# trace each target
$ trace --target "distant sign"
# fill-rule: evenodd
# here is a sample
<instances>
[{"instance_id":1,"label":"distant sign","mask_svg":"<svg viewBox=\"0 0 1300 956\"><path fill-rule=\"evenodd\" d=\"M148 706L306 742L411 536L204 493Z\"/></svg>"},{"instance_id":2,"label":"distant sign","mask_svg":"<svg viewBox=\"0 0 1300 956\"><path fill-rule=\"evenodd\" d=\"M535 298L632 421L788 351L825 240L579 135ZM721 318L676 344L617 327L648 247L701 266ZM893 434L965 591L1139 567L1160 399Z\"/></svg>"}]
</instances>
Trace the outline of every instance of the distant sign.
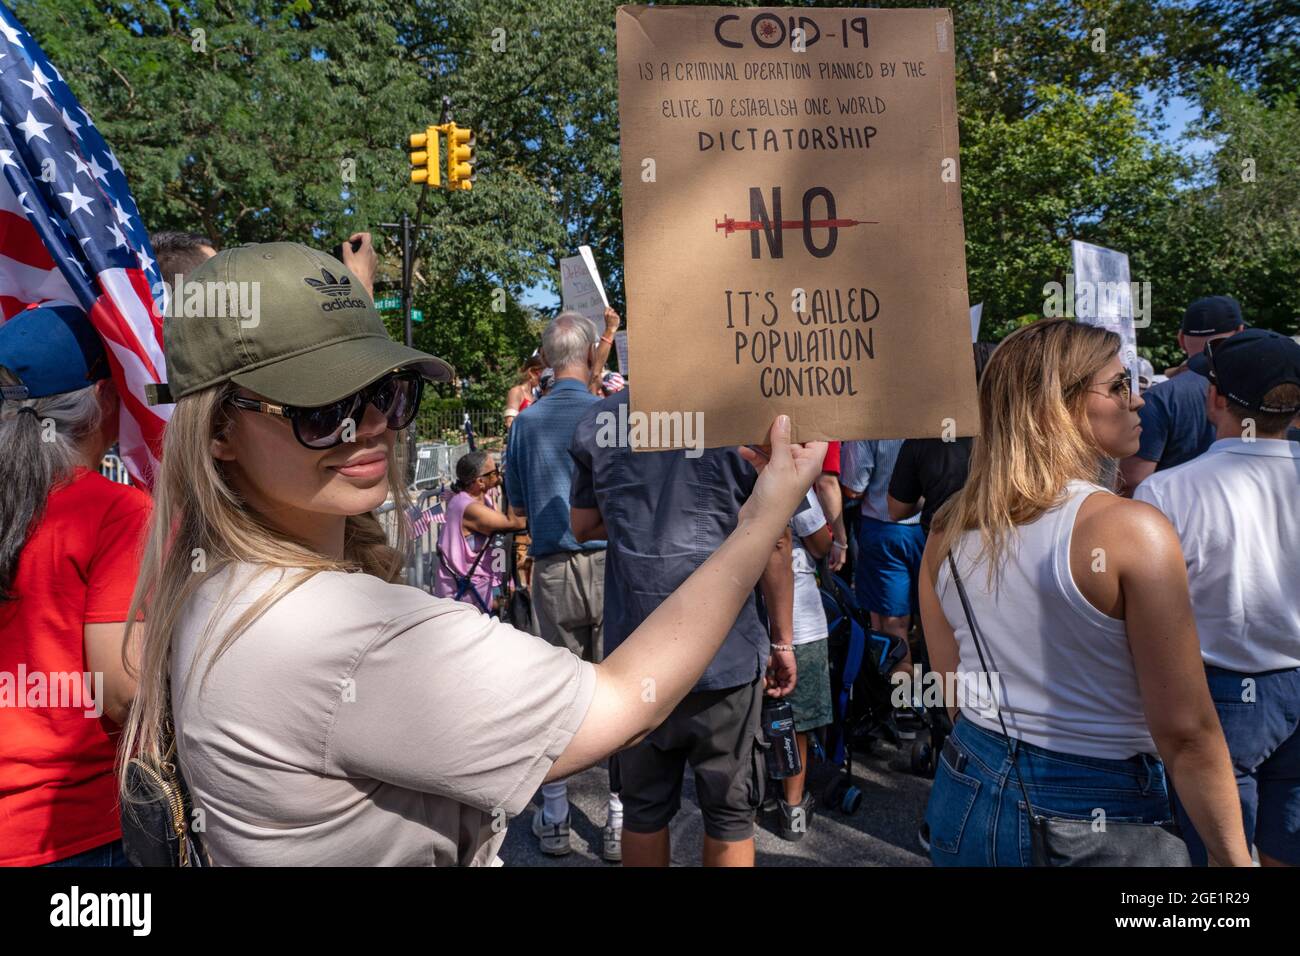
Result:
<instances>
[{"instance_id":1,"label":"distant sign","mask_svg":"<svg viewBox=\"0 0 1300 956\"><path fill-rule=\"evenodd\" d=\"M1079 321L1105 328L1118 334L1121 339L1121 362L1130 373L1133 391L1137 392L1140 371L1133 314L1129 261L1125 253L1079 241L1074 239L1071 244L1074 279L1074 314Z\"/></svg>"},{"instance_id":2,"label":"distant sign","mask_svg":"<svg viewBox=\"0 0 1300 956\"><path fill-rule=\"evenodd\" d=\"M608 302L590 246L582 245L579 249L579 255L560 259L563 309L579 312L591 320L599 330L604 328L604 312Z\"/></svg>"},{"instance_id":3,"label":"distant sign","mask_svg":"<svg viewBox=\"0 0 1300 956\"><path fill-rule=\"evenodd\" d=\"M376 308L380 310L395 309L401 308L401 301L400 296L392 295L394 296L384 296L374 301Z\"/></svg>"},{"instance_id":4,"label":"distant sign","mask_svg":"<svg viewBox=\"0 0 1300 956\"><path fill-rule=\"evenodd\" d=\"M626 330L615 331L614 337L617 354L617 358L620 374L628 376L628 334Z\"/></svg>"}]
</instances>

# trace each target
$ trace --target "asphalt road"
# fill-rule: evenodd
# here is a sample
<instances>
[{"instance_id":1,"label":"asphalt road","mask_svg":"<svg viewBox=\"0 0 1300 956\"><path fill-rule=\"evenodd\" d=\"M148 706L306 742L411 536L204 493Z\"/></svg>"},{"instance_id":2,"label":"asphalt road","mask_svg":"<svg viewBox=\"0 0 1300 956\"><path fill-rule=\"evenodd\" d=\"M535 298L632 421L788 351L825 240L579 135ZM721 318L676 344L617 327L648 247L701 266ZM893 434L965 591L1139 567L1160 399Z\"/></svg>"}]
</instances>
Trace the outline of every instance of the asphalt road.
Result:
<instances>
[{"instance_id":1,"label":"asphalt road","mask_svg":"<svg viewBox=\"0 0 1300 956\"><path fill-rule=\"evenodd\" d=\"M907 767L906 754L884 743L876 743L877 752L869 756L855 755L853 770L856 785L865 792L861 807L854 816L828 811L819 801L808 832L800 842L787 842L778 836L774 819L762 813L756 839L756 861L758 866L927 866L930 860L916 838L930 788L930 780L913 775ZM542 855L531 831L532 808L511 822L500 856L507 866L617 866L600 860L601 829L605 821L608 777L604 769L594 768L570 779L569 796L572 809L571 854L559 858ZM689 769L683 788L682 808L671 825L672 861L675 866L700 866L703 829ZM819 798L832 773L826 765L814 764L809 774L814 792ZM540 806L540 793L534 797L534 806Z\"/></svg>"}]
</instances>

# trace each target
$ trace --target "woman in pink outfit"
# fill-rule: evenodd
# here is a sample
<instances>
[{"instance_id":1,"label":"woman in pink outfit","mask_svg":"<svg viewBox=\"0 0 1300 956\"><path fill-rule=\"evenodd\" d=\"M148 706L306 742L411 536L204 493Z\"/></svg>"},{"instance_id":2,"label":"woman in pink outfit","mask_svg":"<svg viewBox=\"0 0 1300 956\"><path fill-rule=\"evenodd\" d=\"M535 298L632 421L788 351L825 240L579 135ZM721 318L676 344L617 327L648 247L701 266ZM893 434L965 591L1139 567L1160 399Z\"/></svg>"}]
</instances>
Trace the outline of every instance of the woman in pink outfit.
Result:
<instances>
[{"instance_id":1,"label":"woman in pink outfit","mask_svg":"<svg viewBox=\"0 0 1300 956\"><path fill-rule=\"evenodd\" d=\"M455 493L445 506L446 521L439 536L439 557L433 592L435 596L457 598L486 610L490 609L492 587L499 577L500 568L494 572L492 555L483 553L493 533L522 530L525 526L525 518L512 518L494 509L484 500L487 493L501 483L501 477L496 462L488 452L476 451L462 456L456 463ZM457 581L469 577L472 588L462 591Z\"/></svg>"}]
</instances>

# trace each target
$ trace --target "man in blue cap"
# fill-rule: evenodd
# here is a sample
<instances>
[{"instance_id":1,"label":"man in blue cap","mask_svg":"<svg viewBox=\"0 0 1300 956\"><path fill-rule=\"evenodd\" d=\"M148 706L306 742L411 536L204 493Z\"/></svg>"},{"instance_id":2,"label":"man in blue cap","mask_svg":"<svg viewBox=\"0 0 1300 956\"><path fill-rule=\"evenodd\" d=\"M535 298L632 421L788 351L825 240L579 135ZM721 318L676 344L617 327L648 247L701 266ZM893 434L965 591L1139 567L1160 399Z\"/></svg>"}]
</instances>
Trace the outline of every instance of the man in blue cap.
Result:
<instances>
[{"instance_id":1,"label":"man in blue cap","mask_svg":"<svg viewBox=\"0 0 1300 956\"><path fill-rule=\"evenodd\" d=\"M1133 496L1156 506L1169 518L1179 536L1187 565L1190 594L1209 684L1237 776L1247 840L1255 845L1263 865L1300 865L1300 592L1294 581L1300 550L1300 444L1286 440L1287 430L1300 409L1300 344L1276 332L1252 328L1210 346L1189 361L1189 369L1207 384L1206 411L1218 437L1204 456L1150 477ZM1179 806L1180 820L1194 860L1205 861L1205 848Z\"/></svg>"},{"instance_id":2,"label":"man in blue cap","mask_svg":"<svg viewBox=\"0 0 1300 956\"><path fill-rule=\"evenodd\" d=\"M1144 404L1139 411L1142 429L1138 452L1120 463L1126 494L1131 494L1140 483L1155 472L1176 466L1203 453L1214 441L1215 431L1205 415L1206 380L1198 375L1175 373L1169 379L1154 386L1143 394ZM1231 296L1211 296L1194 301L1186 310L1178 336L1178 344L1190 358L1201 354L1209 342L1235 334L1246 327L1239 304Z\"/></svg>"}]
</instances>

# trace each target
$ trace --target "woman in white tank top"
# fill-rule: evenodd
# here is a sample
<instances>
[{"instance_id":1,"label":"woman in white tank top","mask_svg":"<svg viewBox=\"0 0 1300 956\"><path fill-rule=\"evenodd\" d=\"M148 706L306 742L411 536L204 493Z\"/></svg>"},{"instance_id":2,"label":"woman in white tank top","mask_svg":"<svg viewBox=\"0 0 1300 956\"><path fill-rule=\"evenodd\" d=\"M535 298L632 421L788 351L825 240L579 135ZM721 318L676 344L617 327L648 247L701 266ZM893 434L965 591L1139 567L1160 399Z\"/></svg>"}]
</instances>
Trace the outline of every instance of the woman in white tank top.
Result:
<instances>
[{"instance_id":1,"label":"woman in white tank top","mask_svg":"<svg viewBox=\"0 0 1300 956\"><path fill-rule=\"evenodd\" d=\"M981 431L973 448L969 482L936 516L921 570L920 603L931 666L942 675L955 728L940 757L926 818L935 865L1028 865L1031 858L1029 818L1012 766L1011 750L1035 812L1095 821L1165 822L1171 818L1166 767L1199 831L1213 833L1210 854L1219 865L1251 865L1227 748L1209 695L1189 600L1184 562L1174 530L1156 509L1114 495L1095 482L1109 461L1137 450L1141 399L1131 395L1114 333L1062 319L1039 321L1008 336L991 357L980 384ZM967 592L988 670L983 669L948 563L950 553Z\"/></svg>"}]
</instances>

